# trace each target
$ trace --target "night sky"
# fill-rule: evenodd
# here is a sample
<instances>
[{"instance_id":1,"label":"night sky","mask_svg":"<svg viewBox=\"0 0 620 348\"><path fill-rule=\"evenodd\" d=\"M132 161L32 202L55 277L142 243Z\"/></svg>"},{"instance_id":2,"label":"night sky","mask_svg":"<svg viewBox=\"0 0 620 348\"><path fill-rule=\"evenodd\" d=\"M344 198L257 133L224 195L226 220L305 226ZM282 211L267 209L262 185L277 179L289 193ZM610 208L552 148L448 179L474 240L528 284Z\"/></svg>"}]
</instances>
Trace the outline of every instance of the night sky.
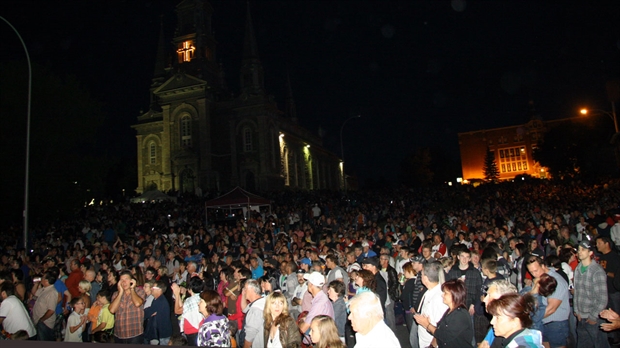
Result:
<instances>
[{"instance_id":1,"label":"night sky","mask_svg":"<svg viewBox=\"0 0 620 348\"><path fill-rule=\"evenodd\" d=\"M349 121L344 130L345 156L349 170L362 178L395 177L402 158L416 146L439 146L458 161L457 133L485 128L509 126L527 121L530 100L544 120L576 116L578 108L585 105L609 110L605 88L606 80L620 77L620 2L548 1L290 1L250 1L260 58L264 67L267 90L283 109L286 75L289 70L300 123L313 131L324 130L324 146L340 155L340 125L350 116L361 114L362 118ZM34 62L48 66L60 76L74 75L91 94L104 105L107 118L99 136L102 148L119 156L135 156L135 133L129 127L149 104L148 90L153 72L161 18L168 43L172 40L176 18L174 7L179 2L170 0L136 1L44 1L18 0L5 2L0 14L14 25L24 39ZM237 95L246 15L246 1L213 0L213 28L218 45L218 58L226 73L229 88ZM3 60L24 58L18 39L4 22L0 22Z\"/></svg>"}]
</instances>

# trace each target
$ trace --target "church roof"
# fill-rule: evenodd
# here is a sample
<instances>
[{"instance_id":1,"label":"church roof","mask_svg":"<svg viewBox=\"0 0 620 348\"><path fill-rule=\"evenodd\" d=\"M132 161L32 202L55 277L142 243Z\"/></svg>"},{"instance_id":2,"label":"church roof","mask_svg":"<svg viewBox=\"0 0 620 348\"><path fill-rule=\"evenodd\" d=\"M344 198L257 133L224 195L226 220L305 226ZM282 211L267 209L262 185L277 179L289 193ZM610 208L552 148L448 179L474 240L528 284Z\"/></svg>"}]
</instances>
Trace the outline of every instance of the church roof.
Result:
<instances>
[{"instance_id":1,"label":"church roof","mask_svg":"<svg viewBox=\"0 0 620 348\"><path fill-rule=\"evenodd\" d=\"M201 88L207 85L207 82L198 78L182 73L178 73L169 78L169 79L156 89L154 90L153 94L162 94L177 93L196 89Z\"/></svg>"}]
</instances>

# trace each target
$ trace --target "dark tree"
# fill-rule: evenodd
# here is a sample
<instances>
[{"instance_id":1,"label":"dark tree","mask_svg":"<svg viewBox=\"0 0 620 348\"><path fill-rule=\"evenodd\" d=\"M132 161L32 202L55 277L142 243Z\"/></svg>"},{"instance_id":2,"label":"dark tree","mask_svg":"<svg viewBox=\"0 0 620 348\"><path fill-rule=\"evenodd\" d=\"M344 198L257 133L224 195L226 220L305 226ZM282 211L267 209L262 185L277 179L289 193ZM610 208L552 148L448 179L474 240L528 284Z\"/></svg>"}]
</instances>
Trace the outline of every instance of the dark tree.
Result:
<instances>
[{"instance_id":1,"label":"dark tree","mask_svg":"<svg viewBox=\"0 0 620 348\"><path fill-rule=\"evenodd\" d=\"M432 184L437 185L442 185L446 182L453 181L460 175L461 167L457 159L452 157L446 150L438 146L430 147L430 154L431 158L430 169L433 174Z\"/></svg>"},{"instance_id":2,"label":"dark tree","mask_svg":"<svg viewBox=\"0 0 620 348\"><path fill-rule=\"evenodd\" d=\"M498 180L500 174L495 158L494 152L487 148L487 152L485 158L483 169L484 176L486 180L492 181L494 182Z\"/></svg>"},{"instance_id":3,"label":"dark tree","mask_svg":"<svg viewBox=\"0 0 620 348\"><path fill-rule=\"evenodd\" d=\"M82 206L88 197L101 197L104 188L103 184L109 168L108 160L92 155L97 130L103 119L102 108L79 83L76 79L70 76L60 76L39 65L33 65L30 155L30 168L29 216L32 221L43 217L56 216ZM24 186L27 95L27 71L24 63L3 62L0 68L0 106L3 116L3 125L0 129L0 160L5 164L3 200L0 206L4 222L20 221L22 215Z\"/></svg>"},{"instance_id":4,"label":"dark tree","mask_svg":"<svg viewBox=\"0 0 620 348\"><path fill-rule=\"evenodd\" d=\"M400 183L410 187L426 186L432 182L434 174L431 169L431 154L429 148L416 148L401 162L399 179Z\"/></svg>"},{"instance_id":5,"label":"dark tree","mask_svg":"<svg viewBox=\"0 0 620 348\"><path fill-rule=\"evenodd\" d=\"M567 121L561 121L549 124L549 128L533 154L534 159L547 169L552 178L556 179L575 178L592 178L612 175L616 169L616 165L612 147L610 140L613 133L613 126L608 118L602 115L572 119Z\"/></svg>"}]
</instances>

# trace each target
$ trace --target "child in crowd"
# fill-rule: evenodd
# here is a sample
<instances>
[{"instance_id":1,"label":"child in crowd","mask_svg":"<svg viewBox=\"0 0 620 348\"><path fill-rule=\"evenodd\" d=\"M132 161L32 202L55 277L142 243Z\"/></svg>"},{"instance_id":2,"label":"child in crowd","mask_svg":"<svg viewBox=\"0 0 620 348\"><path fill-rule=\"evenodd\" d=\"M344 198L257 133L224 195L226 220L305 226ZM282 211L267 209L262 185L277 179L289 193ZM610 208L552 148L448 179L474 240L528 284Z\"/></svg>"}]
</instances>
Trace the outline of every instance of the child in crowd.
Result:
<instances>
[{"instance_id":1,"label":"child in crowd","mask_svg":"<svg viewBox=\"0 0 620 348\"><path fill-rule=\"evenodd\" d=\"M72 299L70 303L73 310L69 317L67 321L64 339L65 342L83 342L82 338L82 334L87 322L87 317L84 313L85 309L85 303L83 297L77 297Z\"/></svg>"}]
</instances>

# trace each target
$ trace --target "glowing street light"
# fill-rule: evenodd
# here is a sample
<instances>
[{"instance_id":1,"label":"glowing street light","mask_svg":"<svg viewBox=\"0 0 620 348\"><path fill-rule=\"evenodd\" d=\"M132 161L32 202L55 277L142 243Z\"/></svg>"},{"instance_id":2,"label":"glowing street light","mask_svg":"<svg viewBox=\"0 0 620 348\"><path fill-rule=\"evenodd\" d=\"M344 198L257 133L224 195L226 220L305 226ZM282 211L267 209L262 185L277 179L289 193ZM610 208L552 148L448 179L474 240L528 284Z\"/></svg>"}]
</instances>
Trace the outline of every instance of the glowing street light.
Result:
<instances>
[{"instance_id":1,"label":"glowing street light","mask_svg":"<svg viewBox=\"0 0 620 348\"><path fill-rule=\"evenodd\" d=\"M614 124L615 132L611 139L610 143L614 145L614 149L618 168L620 169L620 152L619 129L618 124L615 107L615 102L611 102L612 110L613 111L609 112L605 110L597 109L590 110L598 114L604 114L610 117ZM589 110L583 107L579 112L583 115L588 115Z\"/></svg>"},{"instance_id":2,"label":"glowing street light","mask_svg":"<svg viewBox=\"0 0 620 348\"><path fill-rule=\"evenodd\" d=\"M615 133L618 133L619 131L618 123L615 110L615 106L613 102L612 105L612 112L610 112L600 109L592 109L590 110L586 108L581 108L580 113L585 116L590 112L590 111L595 112L598 114L604 114L610 117L614 123L615 131Z\"/></svg>"}]
</instances>

